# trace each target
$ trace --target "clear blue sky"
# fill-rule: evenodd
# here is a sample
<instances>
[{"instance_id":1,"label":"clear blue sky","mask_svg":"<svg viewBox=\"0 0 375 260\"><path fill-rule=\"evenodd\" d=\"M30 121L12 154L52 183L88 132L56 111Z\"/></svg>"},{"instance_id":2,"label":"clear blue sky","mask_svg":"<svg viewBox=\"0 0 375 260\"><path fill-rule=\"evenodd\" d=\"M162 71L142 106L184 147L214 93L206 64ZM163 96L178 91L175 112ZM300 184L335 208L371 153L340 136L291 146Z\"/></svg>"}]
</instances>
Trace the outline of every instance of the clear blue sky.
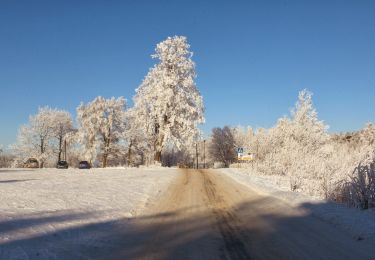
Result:
<instances>
[{"instance_id":1,"label":"clear blue sky","mask_svg":"<svg viewBox=\"0 0 375 260\"><path fill-rule=\"evenodd\" d=\"M314 93L314 101L320 117L330 126L330 131L349 131L361 128L366 122L375 121L375 1L170 1L12 1L0 0L0 143L9 144L15 142L18 126L27 122L29 114L34 114L39 106L47 105L67 110L75 114L75 109L81 101L86 102L99 95L107 97L123 96L131 101L134 91L155 61L150 58L156 44L169 36L186 35L193 51L198 73L197 84L205 100L207 122L203 128L207 133L213 126L233 125L272 126L279 117L287 114L296 101L298 91L306 87Z\"/></svg>"}]
</instances>

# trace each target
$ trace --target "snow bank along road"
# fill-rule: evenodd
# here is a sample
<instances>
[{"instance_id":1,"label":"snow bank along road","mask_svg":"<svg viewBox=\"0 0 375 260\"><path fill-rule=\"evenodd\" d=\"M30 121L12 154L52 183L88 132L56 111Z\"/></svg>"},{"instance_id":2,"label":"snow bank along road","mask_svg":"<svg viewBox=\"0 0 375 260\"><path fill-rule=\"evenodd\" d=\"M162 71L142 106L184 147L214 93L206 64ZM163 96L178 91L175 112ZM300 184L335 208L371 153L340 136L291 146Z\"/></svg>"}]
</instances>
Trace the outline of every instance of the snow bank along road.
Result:
<instances>
[{"instance_id":1,"label":"snow bank along road","mask_svg":"<svg viewBox=\"0 0 375 260\"><path fill-rule=\"evenodd\" d=\"M0 170L0 259L375 259L373 246L365 240L357 241L338 229L310 215L309 211L303 208L294 207L281 200L256 191L237 182L228 175L219 171L209 170L141 169L94 169L89 171L44 169L35 171L15 170Z\"/></svg>"},{"instance_id":2,"label":"snow bank along road","mask_svg":"<svg viewBox=\"0 0 375 260\"><path fill-rule=\"evenodd\" d=\"M184 170L170 187L167 192L144 213L131 221L131 226L125 236L119 251L114 251L110 258L117 259L375 259L374 246L362 241L356 241L341 231L330 225L315 218L302 209L293 208L280 200L260 194L240 184L218 171L200 170Z\"/></svg>"}]
</instances>

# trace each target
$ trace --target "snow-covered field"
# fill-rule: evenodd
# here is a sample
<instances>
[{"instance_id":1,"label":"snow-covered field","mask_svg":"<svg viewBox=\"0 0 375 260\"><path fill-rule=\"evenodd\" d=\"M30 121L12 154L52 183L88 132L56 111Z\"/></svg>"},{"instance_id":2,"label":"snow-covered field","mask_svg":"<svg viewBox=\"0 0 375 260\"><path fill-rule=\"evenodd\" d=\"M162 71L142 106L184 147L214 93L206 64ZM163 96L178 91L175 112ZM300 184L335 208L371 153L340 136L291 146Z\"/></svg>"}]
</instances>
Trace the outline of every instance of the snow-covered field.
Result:
<instances>
[{"instance_id":1,"label":"snow-covered field","mask_svg":"<svg viewBox=\"0 0 375 260\"><path fill-rule=\"evenodd\" d=\"M21 169L0 169L0 259L53 259L58 258L72 259L92 257L103 257L102 253L109 252L116 244L116 233L119 237L127 227L126 222L128 218L134 216L144 208L150 199L156 197L173 179L177 171L173 169L147 169L128 169L94 169L86 170L70 169L66 170L48 169L29 170ZM95 248L101 248L100 252L95 252ZM106 237L110 233L112 237Z\"/></svg>"},{"instance_id":2,"label":"snow-covered field","mask_svg":"<svg viewBox=\"0 0 375 260\"><path fill-rule=\"evenodd\" d=\"M354 208L350 208L345 205L330 202L300 193L290 191L289 181L287 177L279 176L266 176L246 173L243 169L230 168L228 169L221 169L219 170L239 182L263 194L275 197L284 201L293 206L301 208L316 217L324 221L332 224L345 231L358 240L366 239L375 242L375 213L374 209L364 211Z\"/></svg>"}]
</instances>

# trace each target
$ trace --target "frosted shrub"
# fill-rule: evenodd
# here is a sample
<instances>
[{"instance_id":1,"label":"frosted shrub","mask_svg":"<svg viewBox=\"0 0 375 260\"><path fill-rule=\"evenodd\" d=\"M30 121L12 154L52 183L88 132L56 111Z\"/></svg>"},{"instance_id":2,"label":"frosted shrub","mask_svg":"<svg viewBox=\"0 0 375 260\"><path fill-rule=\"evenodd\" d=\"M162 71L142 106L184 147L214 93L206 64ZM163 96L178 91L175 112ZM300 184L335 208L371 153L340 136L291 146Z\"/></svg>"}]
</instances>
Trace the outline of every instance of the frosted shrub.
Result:
<instances>
[{"instance_id":1,"label":"frosted shrub","mask_svg":"<svg viewBox=\"0 0 375 260\"><path fill-rule=\"evenodd\" d=\"M358 165L355 169L350 177L349 181L344 182L341 189L343 196L343 200L347 202L350 205L364 209L375 206L375 162L374 158L365 160Z\"/></svg>"},{"instance_id":2,"label":"frosted shrub","mask_svg":"<svg viewBox=\"0 0 375 260\"><path fill-rule=\"evenodd\" d=\"M300 176L295 175L291 175L289 180L290 184L290 187L291 191L296 191L301 188L302 182L302 180L298 177Z\"/></svg>"}]
</instances>

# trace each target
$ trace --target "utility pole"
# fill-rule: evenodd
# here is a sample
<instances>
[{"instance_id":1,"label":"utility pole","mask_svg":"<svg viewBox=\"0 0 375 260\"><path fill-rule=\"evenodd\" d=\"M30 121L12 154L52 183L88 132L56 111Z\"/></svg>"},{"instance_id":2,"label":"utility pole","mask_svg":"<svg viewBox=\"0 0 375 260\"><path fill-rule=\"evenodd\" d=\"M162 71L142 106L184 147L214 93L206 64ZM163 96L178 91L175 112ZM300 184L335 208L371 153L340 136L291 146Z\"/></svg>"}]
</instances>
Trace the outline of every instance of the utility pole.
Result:
<instances>
[{"instance_id":1,"label":"utility pole","mask_svg":"<svg viewBox=\"0 0 375 260\"><path fill-rule=\"evenodd\" d=\"M64 142L64 160L67 161L67 144L65 139Z\"/></svg>"},{"instance_id":2,"label":"utility pole","mask_svg":"<svg viewBox=\"0 0 375 260\"><path fill-rule=\"evenodd\" d=\"M203 156L204 166L204 170L206 168L205 153L205 146L206 140L203 140Z\"/></svg>"},{"instance_id":3,"label":"utility pole","mask_svg":"<svg viewBox=\"0 0 375 260\"><path fill-rule=\"evenodd\" d=\"M196 143L196 168L197 170L199 166L198 161L198 143Z\"/></svg>"}]
</instances>

